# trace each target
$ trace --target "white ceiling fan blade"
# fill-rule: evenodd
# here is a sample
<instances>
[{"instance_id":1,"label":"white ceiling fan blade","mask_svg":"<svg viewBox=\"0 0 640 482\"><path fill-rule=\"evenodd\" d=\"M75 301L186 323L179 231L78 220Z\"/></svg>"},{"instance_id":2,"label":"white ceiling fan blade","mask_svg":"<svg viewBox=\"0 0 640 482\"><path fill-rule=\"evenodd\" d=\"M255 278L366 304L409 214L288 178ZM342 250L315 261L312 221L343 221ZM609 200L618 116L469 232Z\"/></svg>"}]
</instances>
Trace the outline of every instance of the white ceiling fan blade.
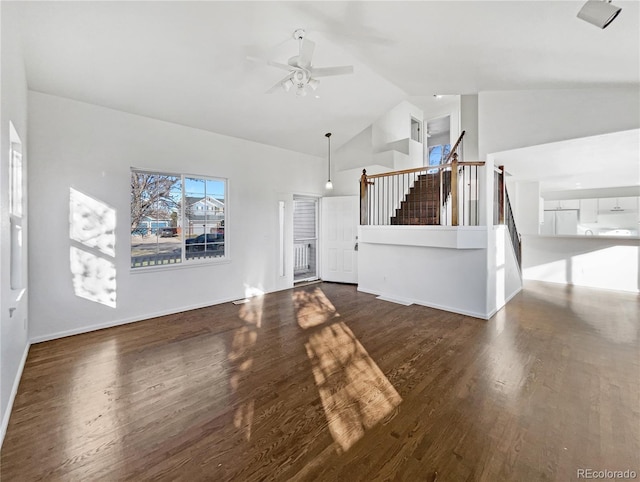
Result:
<instances>
[{"instance_id":1,"label":"white ceiling fan blade","mask_svg":"<svg viewBox=\"0 0 640 482\"><path fill-rule=\"evenodd\" d=\"M303 37L302 42L298 59L298 65L303 68L308 68L310 67L313 54L315 47L315 43Z\"/></svg>"},{"instance_id":2,"label":"white ceiling fan blade","mask_svg":"<svg viewBox=\"0 0 640 482\"><path fill-rule=\"evenodd\" d=\"M313 68L311 70L311 76L315 78L320 77L333 76L337 75L352 74L354 70L353 66L337 66L335 67Z\"/></svg>"},{"instance_id":3,"label":"white ceiling fan blade","mask_svg":"<svg viewBox=\"0 0 640 482\"><path fill-rule=\"evenodd\" d=\"M267 60L267 64L271 66L285 70L291 71L294 70L298 70L297 66L293 66L269 60L268 62Z\"/></svg>"},{"instance_id":4,"label":"white ceiling fan blade","mask_svg":"<svg viewBox=\"0 0 640 482\"><path fill-rule=\"evenodd\" d=\"M247 60L254 62L271 66L285 70L290 71L297 70L297 67L284 64L270 60L263 59L256 57L250 56L246 56Z\"/></svg>"},{"instance_id":5,"label":"white ceiling fan blade","mask_svg":"<svg viewBox=\"0 0 640 482\"><path fill-rule=\"evenodd\" d=\"M283 89L283 88L282 84L286 81L291 79L292 78L292 74L290 74L285 77L279 81L264 93L270 94L275 92L278 90Z\"/></svg>"}]
</instances>

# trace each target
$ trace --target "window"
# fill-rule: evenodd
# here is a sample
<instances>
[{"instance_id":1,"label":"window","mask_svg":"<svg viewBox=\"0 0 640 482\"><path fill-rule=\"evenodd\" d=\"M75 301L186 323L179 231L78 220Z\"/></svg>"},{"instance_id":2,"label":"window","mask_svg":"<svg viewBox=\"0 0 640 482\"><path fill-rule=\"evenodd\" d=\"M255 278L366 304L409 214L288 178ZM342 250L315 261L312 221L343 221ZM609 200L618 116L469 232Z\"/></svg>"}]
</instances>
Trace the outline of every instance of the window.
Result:
<instances>
[{"instance_id":1,"label":"window","mask_svg":"<svg viewBox=\"0 0 640 482\"><path fill-rule=\"evenodd\" d=\"M131 267L136 268L191 263L199 261L224 258L228 249L225 244L225 211L227 192L227 181L223 179L131 170Z\"/></svg>"},{"instance_id":2,"label":"window","mask_svg":"<svg viewBox=\"0 0 640 482\"><path fill-rule=\"evenodd\" d=\"M23 256L22 258L23 233L23 173L22 150L22 143L13 123L9 122L10 134L10 150L9 203L10 225L10 285L12 290L19 290L23 288L22 277Z\"/></svg>"}]
</instances>

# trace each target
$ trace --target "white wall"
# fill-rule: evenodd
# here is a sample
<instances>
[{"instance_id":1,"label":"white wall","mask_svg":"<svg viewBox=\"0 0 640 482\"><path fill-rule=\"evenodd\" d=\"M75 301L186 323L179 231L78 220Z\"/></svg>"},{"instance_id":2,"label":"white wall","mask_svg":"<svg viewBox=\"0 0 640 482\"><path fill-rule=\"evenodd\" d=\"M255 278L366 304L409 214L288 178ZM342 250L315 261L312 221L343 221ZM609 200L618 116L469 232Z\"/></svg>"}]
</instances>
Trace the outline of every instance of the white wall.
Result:
<instances>
[{"instance_id":1,"label":"white wall","mask_svg":"<svg viewBox=\"0 0 640 482\"><path fill-rule=\"evenodd\" d=\"M640 92L636 87L599 89L527 91L481 92L478 99L479 117L479 155L482 160L489 154L506 150L595 135L632 129L640 127Z\"/></svg>"},{"instance_id":2,"label":"white wall","mask_svg":"<svg viewBox=\"0 0 640 482\"><path fill-rule=\"evenodd\" d=\"M360 167L360 169L368 165L372 164L373 155L372 134L372 126L369 126L360 133L351 139L332 154L332 174L344 170L352 169Z\"/></svg>"},{"instance_id":3,"label":"white wall","mask_svg":"<svg viewBox=\"0 0 640 482\"><path fill-rule=\"evenodd\" d=\"M433 96L421 97L409 97L408 101L422 109L423 113L424 125L425 132L428 121L434 120L446 116L450 116L450 137L447 142L453 144L457 139L461 131L461 120L460 116L461 106L461 96L457 95L446 95L439 98ZM428 145L437 145L437 142L429 142Z\"/></svg>"},{"instance_id":4,"label":"white wall","mask_svg":"<svg viewBox=\"0 0 640 482\"><path fill-rule=\"evenodd\" d=\"M358 253L358 290L397 300L414 303L485 319L485 270L486 250L482 249L463 250L414 246L397 246L361 243Z\"/></svg>"},{"instance_id":5,"label":"white wall","mask_svg":"<svg viewBox=\"0 0 640 482\"><path fill-rule=\"evenodd\" d=\"M486 319L486 249L452 249L417 246L405 246L367 243L360 240L358 256L359 291L380 295L392 299L409 302Z\"/></svg>"},{"instance_id":6,"label":"white wall","mask_svg":"<svg viewBox=\"0 0 640 482\"><path fill-rule=\"evenodd\" d=\"M517 182L517 188L515 194L515 199L510 196L510 200L515 200L515 206L512 206L515 223L520 234L538 234L540 227L540 204L541 200L540 193L540 183L536 181L527 182L527 180L522 182Z\"/></svg>"},{"instance_id":7,"label":"white wall","mask_svg":"<svg viewBox=\"0 0 640 482\"><path fill-rule=\"evenodd\" d=\"M396 300L414 303L486 319L487 227L405 226L361 226L359 234L358 269L359 290Z\"/></svg>"},{"instance_id":8,"label":"white wall","mask_svg":"<svg viewBox=\"0 0 640 482\"><path fill-rule=\"evenodd\" d=\"M523 275L524 279L626 291L638 292L640 287L639 239L590 236L523 236Z\"/></svg>"},{"instance_id":9,"label":"white wall","mask_svg":"<svg viewBox=\"0 0 640 482\"><path fill-rule=\"evenodd\" d=\"M9 169L10 134L9 123L12 122L23 144L23 170L29 162L29 153L27 149L27 88L24 65L16 28L10 5L3 1L0 7L1 17L1 51L0 156L0 290L0 412L2 426L0 430L0 445L3 439L9 419L11 408L28 348L28 292L12 290L10 283L10 239L8 179ZM23 286L27 286L27 264L28 250L23 246L22 278ZM23 240L26 241L28 233L28 205L25 199L23 221ZM26 198L26 172L23 176L23 192ZM11 317L9 309L15 309Z\"/></svg>"},{"instance_id":10,"label":"white wall","mask_svg":"<svg viewBox=\"0 0 640 482\"><path fill-rule=\"evenodd\" d=\"M344 170L335 173L332 179L333 185L334 186L333 190L325 192L325 196L346 196L359 195L360 191L360 180L363 169L366 169L367 174L370 175L377 174L390 171L390 170L387 166L373 165L368 165L366 166Z\"/></svg>"},{"instance_id":11,"label":"white wall","mask_svg":"<svg viewBox=\"0 0 640 482\"><path fill-rule=\"evenodd\" d=\"M582 199L605 198L612 198L635 197L640 196L640 186L627 186L623 187L600 188L588 189L577 189L569 191L558 191L546 192L541 195L546 200L559 200Z\"/></svg>"},{"instance_id":12,"label":"white wall","mask_svg":"<svg viewBox=\"0 0 640 482\"><path fill-rule=\"evenodd\" d=\"M503 225L494 226L488 230L490 238L487 253L487 304L486 311L488 316L492 316L495 312L499 310L514 296L522 290L522 280L516 257L507 226Z\"/></svg>"},{"instance_id":13,"label":"white wall","mask_svg":"<svg viewBox=\"0 0 640 482\"><path fill-rule=\"evenodd\" d=\"M292 286L292 277L278 278L278 200L286 200L291 218L291 194L321 195L326 179L326 160L260 144L30 91L29 101L30 155L31 255L30 261L31 297L30 302L32 339L41 340L86 330L240 298L250 289L268 292ZM220 264L130 272L130 170L131 166L162 171L221 177L229 179L228 217L226 234L231 262ZM71 187L115 209L117 222L114 266L116 271L116 304L115 309L75 296L70 272L69 195Z\"/></svg>"},{"instance_id":14,"label":"white wall","mask_svg":"<svg viewBox=\"0 0 640 482\"><path fill-rule=\"evenodd\" d=\"M478 142L479 142L478 119L478 95L462 95L460 98L460 111L461 127L465 132L465 136L463 140L463 161L472 161L485 160L479 157Z\"/></svg>"},{"instance_id":15,"label":"white wall","mask_svg":"<svg viewBox=\"0 0 640 482\"><path fill-rule=\"evenodd\" d=\"M419 167L423 165L423 151L422 144L415 141L411 141L411 116L421 121L423 118L423 111L416 106L406 101L403 101L378 119L372 126L372 140L373 152L384 152L394 147L389 145L391 144L406 140L408 158L403 158L393 166L394 171L413 167Z\"/></svg>"}]
</instances>

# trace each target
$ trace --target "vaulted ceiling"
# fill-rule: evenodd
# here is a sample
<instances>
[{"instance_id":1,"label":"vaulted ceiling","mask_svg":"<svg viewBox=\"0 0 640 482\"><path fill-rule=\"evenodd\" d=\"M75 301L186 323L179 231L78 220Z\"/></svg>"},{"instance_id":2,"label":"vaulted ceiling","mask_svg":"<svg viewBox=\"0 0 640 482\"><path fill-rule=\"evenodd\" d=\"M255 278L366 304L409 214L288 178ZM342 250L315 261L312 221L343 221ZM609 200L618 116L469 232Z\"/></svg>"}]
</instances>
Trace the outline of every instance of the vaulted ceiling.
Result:
<instances>
[{"instance_id":1,"label":"vaulted ceiling","mask_svg":"<svg viewBox=\"0 0 640 482\"><path fill-rule=\"evenodd\" d=\"M17 14L22 34L29 89L320 156L326 151L324 132L331 131L336 149L404 98L437 94L471 94L483 91L633 85L640 84L639 2L617 1L623 13L604 31L575 17L583 2L570 1L281 2L2 2L3 13ZM281 70L246 60L251 55L285 63L298 49L290 34L301 27L316 44L313 66L354 65L355 74L323 78L317 91L303 98L281 91L264 93L284 76Z\"/></svg>"}]
</instances>

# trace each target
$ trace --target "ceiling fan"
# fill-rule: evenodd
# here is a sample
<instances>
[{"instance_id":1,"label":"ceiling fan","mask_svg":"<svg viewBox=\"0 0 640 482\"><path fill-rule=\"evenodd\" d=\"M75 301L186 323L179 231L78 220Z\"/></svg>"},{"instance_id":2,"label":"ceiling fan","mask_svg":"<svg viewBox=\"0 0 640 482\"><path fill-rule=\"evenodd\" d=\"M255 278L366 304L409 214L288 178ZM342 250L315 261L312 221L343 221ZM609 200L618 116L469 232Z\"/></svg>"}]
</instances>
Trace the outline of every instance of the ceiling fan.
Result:
<instances>
[{"instance_id":1,"label":"ceiling fan","mask_svg":"<svg viewBox=\"0 0 640 482\"><path fill-rule=\"evenodd\" d=\"M307 86L316 91L319 84L318 78L337 75L350 74L354 72L353 66L346 66L324 67L318 68L312 66L312 59L315 46L315 43L305 38L305 29L296 29L293 33L293 38L298 41L298 55L291 57L286 64L281 63L270 60L265 61L268 65L285 70L289 72L286 76L266 92L271 93L281 89L287 92L295 87L296 96L305 96L307 93ZM261 62L265 60L249 57L250 60Z\"/></svg>"}]
</instances>

